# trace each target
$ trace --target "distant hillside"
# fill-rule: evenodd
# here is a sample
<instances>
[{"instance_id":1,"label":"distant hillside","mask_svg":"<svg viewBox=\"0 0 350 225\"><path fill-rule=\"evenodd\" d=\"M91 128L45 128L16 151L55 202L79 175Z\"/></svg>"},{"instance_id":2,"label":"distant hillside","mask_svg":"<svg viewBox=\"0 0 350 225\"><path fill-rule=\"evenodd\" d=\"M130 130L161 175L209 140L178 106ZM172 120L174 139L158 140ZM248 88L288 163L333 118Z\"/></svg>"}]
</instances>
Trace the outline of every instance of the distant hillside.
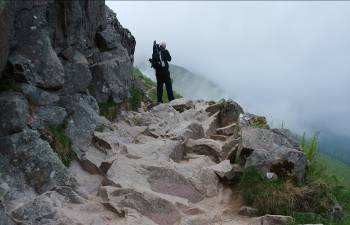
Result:
<instances>
[{"instance_id":1,"label":"distant hillside","mask_svg":"<svg viewBox=\"0 0 350 225\"><path fill-rule=\"evenodd\" d=\"M170 64L169 71L170 69L171 77L173 80L173 89L183 96L188 99L218 100L229 96L216 84L208 79L204 77L194 73L183 67L176 65ZM141 71L149 77L154 80L155 78L154 74L154 70L147 64L137 66Z\"/></svg>"},{"instance_id":2,"label":"distant hillside","mask_svg":"<svg viewBox=\"0 0 350 225\"><path fill-rule=\"evenodd\" d=\"M322 130L320 133L319 138L319 145L320 151L325 153L330 156L350 165L350 140L348 137L332 133L332 132Z\"/></svg>"}]
</instances>

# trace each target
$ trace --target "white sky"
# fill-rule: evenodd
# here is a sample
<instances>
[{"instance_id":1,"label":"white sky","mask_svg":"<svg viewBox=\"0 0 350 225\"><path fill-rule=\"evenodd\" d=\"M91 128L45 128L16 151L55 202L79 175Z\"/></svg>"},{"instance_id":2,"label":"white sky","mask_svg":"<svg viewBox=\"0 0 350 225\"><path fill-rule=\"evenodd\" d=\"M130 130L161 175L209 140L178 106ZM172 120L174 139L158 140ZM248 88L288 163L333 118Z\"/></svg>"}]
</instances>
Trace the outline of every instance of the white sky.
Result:
<instances>
[{"instance_id":1,"label":"white sky","mask_svg":"<svg viewBox=\"0 0 350 225\"><path fill-rule=\"evenodd\" d=\"M267 116L276 126L284 121L285 126L298 131L317 129L326 129L350 136L350 2L226 2L197 2L172 2L107 1L107 5L115 11L120 22L133 33L137 42L135 64L145 62L151 54L153 40L165 40L173 57L173 63L183 66L194 72L205 76L218 84L248 111Z\"/></svg>"}]
</instances>

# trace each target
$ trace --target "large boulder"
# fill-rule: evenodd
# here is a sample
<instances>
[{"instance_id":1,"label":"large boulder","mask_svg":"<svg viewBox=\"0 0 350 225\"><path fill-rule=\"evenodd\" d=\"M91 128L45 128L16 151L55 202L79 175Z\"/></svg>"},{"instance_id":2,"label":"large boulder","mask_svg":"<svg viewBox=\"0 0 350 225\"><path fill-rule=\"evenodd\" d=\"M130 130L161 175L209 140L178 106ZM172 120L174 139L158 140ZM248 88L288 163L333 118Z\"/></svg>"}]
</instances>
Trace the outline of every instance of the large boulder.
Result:
<instances>
[{"instance_id":1,"label":"large boulder","mask_svg":"<svg viewBox=\"0 0 350 225\"><path fill-rule=\"evenodd\" d=\"M51 105L56 103L60 100L59 95L44 90L36 87L32 85L25 83L24 83L20 85L21 92L28 98L31 103L37 106Z\"/></svg>"},{"instance_id":2,"label":"large boulder","mask_svg":"<svg viewBox=\"0 0 350 225\"><path fill-rule=\"evenodd\" d=\"M222 150L222 145L218 142L214 140L210 139L202 138L197 140L193 139L188 139L186 143L185 144L185 149L186 153L194 153L196 154L209 156L213 161L218 163L223 159Z\"/></svg>"},{"instance_id":3,"label":"large boulder","mask_svg":"<svg viewBox=\"0 0 350 225\"><path fill-rule=\"evenodd\" d=\"M206 108L206 111L211 115L215 113L219 112L218 117L218 122L221 127L226 126L235 122L238 122L239 117L243 112L243 110L241 106L237 103L232 100L221 100L220 102L210 105Z\"/></svg>"},{"instance_id":4,"label":"large boulder","mask_svg":"<svg viewBox=\"0 0 350 225\"><path fill-rule=\"evenodd\" d=\"M92 139L93 133L96 127L104 123L104 121L99 115L99 111L98 106L96 100L92 96L81 94L74 94L76 95L62 96L60 102L66 110L69 115L67 121L68 121L67 126L66 132L68 136L71 140L73 145L73 148L78 151L80 150L83 151L86 146L89 145Z\"/></svg>"},{"instance_id":5,"label":"large boulder","mask_svg":"<svg viewBox=\"0 0 350 225\"><path fill-rule=\"evenodd\" d=\"M10 213L12 217L16 221L21 221L22 224L29 225L78 225L74 221L64 215L61 210L63 207L64 196L61 195L56 192L50 192L52 191L41 194L37 197L31 201L19 207Z\"/></svg>"},{"instance_id":6,"label":"large boulder","mask_svg":"<svg viewBox=\"0 0 350 225\"><path fill-rule=\"evenodd\" d=\"M56 90L62 88L65 82L65 76L63 66L56 53L52 47L50 37L44 32L28 31L29 35L18 45L16 49L9 58L9 70L12 75L16 77L17 80L23 81L34 84L39 87Z\"/></svg>"},{"instance_id":7,"label":"large boulder","mask_svg":"<svg viewBox=\"0 0 350 225\"><path fill-rule=\"evenodd\" d=\"M0 153L9 159L12 165L21 169L25 175L25 178L28 184L35 188L37 192L44 192L51 189L56 186L68 186L75 187L76 183L75 179L70 175L58 157L47 142L42 140L38 132L31 130L24 130L22 132L0 138Z\"/></svg>"},{"instance_id":8,"label":"large boulder","mask_svg":"<svg viewBox=\"0 0 350 225\"><path fill-rule=\"evenodd\" d=\"M255 167L265 173L268 172L273 172L279 176L291 176L300 181L304 179L307 164L307 160L303 152L293 148L293 145L283 136L277 134L270 130L257 128L245 127L242 130L241 142L238 148L238 161L246 167Z\"/></svg>"},{"instance_id":9,"label":"large boulder","mask_svg":"<svg viewBox=\"0 0 350 225\"><path fill-rule=\"evenodd\" d=\"M19 132L25 128L27 120L29 108L28 106L28 102L22 94L14 92L5 92L0 94L0 136L10 135L14 133Z\"/></svg>"},{"instance_id":10,"label":"large boulder","mask_svg":"<svg viewBox=\"0 0 350 225\"><path fill-rule=\"evenodd\" d=\"M117 211L121 213L123 208L130 208L135 210L151 220L155 223L159 225L172 225L181 219L181 215L177 208L171 202L156 195L149 193L140 191L130 188L114 188L110 187L102 191L103 193L104 199L109 201L109 207L113 207Z\"/></svg>"}]
</instances>

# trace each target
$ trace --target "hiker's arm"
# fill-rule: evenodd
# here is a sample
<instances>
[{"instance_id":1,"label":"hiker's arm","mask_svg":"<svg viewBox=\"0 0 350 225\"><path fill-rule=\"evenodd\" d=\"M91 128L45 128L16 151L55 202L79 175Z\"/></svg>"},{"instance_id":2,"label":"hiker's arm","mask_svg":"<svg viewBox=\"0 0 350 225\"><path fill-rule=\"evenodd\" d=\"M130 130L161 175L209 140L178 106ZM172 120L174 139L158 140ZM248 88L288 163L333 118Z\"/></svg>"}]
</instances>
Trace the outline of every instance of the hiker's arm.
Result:
<instances>
[{"instance_id":1,"label":"hiker's arm","mask_svg":"<svg viewBox=\"0 0 350 225\"><path fill-rule=\"evenodd\" d=\"M170 54L168 50L166 50L166 57L167 61L169 61L170 63L171 59L172 59Z\"/></svg>"}]
</instances>

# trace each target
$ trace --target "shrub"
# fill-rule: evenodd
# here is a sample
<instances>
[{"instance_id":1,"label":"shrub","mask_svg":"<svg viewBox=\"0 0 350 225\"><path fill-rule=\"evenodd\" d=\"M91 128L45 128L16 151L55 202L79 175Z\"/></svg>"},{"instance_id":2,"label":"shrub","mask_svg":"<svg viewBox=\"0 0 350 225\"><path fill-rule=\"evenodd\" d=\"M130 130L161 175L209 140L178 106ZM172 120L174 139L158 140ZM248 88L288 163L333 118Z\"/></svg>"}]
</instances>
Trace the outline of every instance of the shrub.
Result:
<instances>
[{"instance_id":1,"label":"shrub","mask_svg":"<svg viewBox=\"0 0 350 225\"><path fill-rule=\"evenodd\" d=\"M51 138L51 144L54 150L58 155L64 165L68 167L74 159L75 158L75 154L71 147L71 142L69 138L65 133L65 130L66 126L64 125L60 125L56 126L49 126L48 129L49 134Z\"/></svg>"},{"instance_id":2,"label":"shrub","mask_svg":"<svg viewBox=\"0 0 350 225\"><path fill-rule=\"evenodd\" d=\"M239 186L243 199L245 203L258 209L260 214L280 214L293 216L296 220L296 224L315 223L321 223L329 225L341 225L350 224L350 219L349 215L350 209L350 188L343 185L338 177L330 173L325 163L318 153L317 142L316 135L310 140L306 140L304 135L301 141L301 147L308 158L309 162L304 183L298 184L286 178L280 178L276 180L267 180L260 172L253 168L249 168L244 171ZM330 209L334 206L336 202L340 203L343 207L345 212L345 217L340 221L333 220L330 216Z\"/></svg>"},{"instance_id":3,"label":"shrub","mask_svg":"<svg viewBox=\"0 0 350 225\"><path fill-rule=\"evenodd\" d=\"M111 98L104 102L98 103L100 112L100 116L101 115L105 117L109 120L113 120L116 119L118 110L118 105L114 102L115 101Z\"/></svg>"},{"instance_id":4,"label":"shrub","mask_svg":"<svg viewBox=\"0 0 350 225\"><path fill-rule=\"evenodd\" d=\"M130 96L128 100L129 106L131 110L135 111L139 108L141 107L141 103L143 98L142 93L142 91L134 85L133 85L130 90Z\"/></svg>"}]
</instances>

